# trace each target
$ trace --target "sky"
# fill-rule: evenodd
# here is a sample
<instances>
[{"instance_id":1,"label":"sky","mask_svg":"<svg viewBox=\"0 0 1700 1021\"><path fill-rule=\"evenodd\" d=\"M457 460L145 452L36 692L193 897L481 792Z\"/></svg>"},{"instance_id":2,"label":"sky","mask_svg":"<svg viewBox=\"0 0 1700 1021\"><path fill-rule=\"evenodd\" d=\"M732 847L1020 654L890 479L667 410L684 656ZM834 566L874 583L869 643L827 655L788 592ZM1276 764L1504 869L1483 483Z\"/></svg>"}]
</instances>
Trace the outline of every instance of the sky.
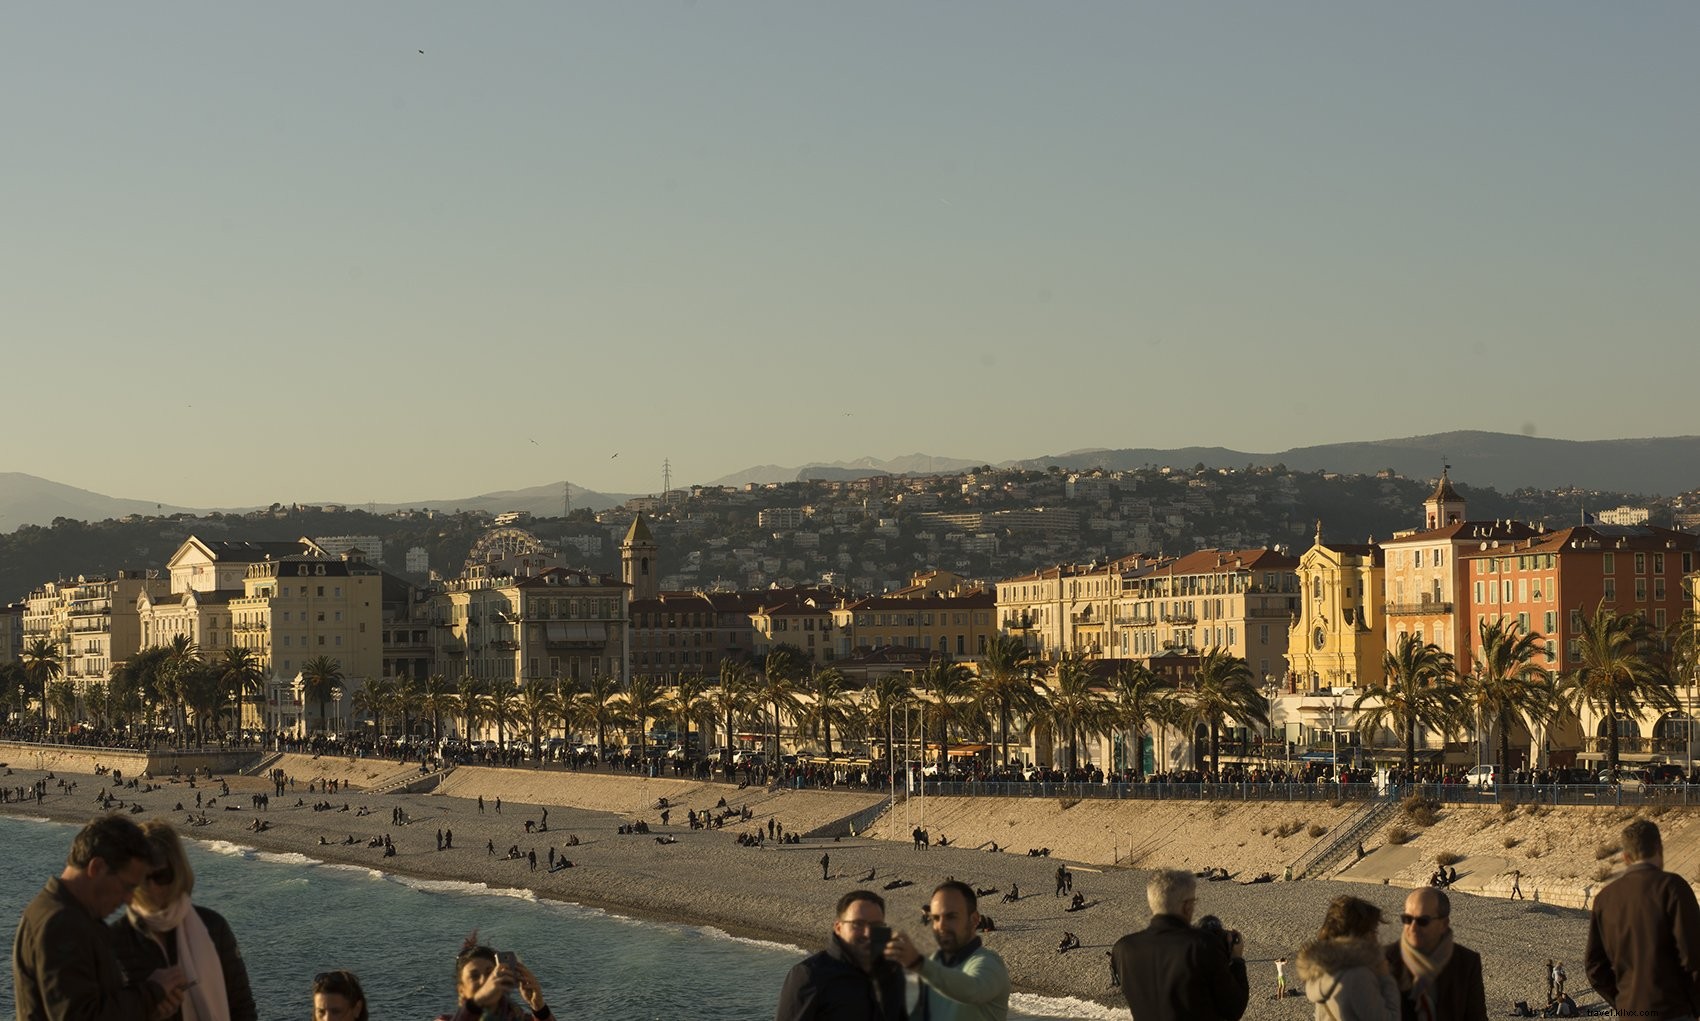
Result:
<instances>
[{"instance_id":1,"label":"sky","mask_svg":"<svg viewBox=\"0 0 1700 1021\"><path fill-rule=\"evenodd\" d=\"M1473 429L1584 439L1693 434L1699 312L1700 6L1690 2L1025 2L221 3L24 3L0 7L0 301L10 442L0 466L110 495L192 506L428 500L555 483L630 494L705 481L752 466L924 453L996 462L1095 447L1219 445L1248 451Z\"/></svg>"}]
</instances>

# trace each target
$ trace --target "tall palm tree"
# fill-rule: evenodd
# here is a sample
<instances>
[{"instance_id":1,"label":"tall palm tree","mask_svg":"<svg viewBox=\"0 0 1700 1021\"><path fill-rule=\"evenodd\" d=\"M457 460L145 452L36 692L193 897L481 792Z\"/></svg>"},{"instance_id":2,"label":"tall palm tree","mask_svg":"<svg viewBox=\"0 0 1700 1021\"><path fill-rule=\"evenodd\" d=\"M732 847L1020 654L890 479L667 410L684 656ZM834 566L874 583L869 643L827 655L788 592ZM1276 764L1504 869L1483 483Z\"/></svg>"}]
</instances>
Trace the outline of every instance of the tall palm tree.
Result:
<instances>
[{"instance_id":1,"label":"tall palm tree","mask_svg":"<svg viewBox=\"0 0 1700 1021\"><path fill-rule=\"evenodd\" d=\"M782 643L773 647L764 658L757 686L759 701L770 708L772 719L772 750L770 762L777 763L780 755L780 732L783 713L795 717L800 705L797 685L807 666L808 660L805 654L794 646Z\"/></svg>"},{"instance_id":2,"label":"tall palm tree","mask_svg":"<svg viewBox=\"0 0 1700 1021\"><path fill-rule=\"evenodd\" d=\"M59 723L61 731L68 730L68 724L78 719L78 698L76 686L68 681L55 681L48 685L47 701L50 703L54 717Z\"/></svg>"},{"instance_id":3,"label":"tall palm tree","mask_svg":"<svg viewBox=\"0 0 1700 1021\"><path fill-rule=\"evenodd\" d=\"M1038 689L1038 665L1030 647L1017 636L1001 633L994 636L987 648L984 661L980 667L977 682L980 699L997 721L1001 765L1009 764L1009 733L1014 717L1039 712L1044 706L1044 696Z\"/></svg>"},{"instance_id":4,"label":"tall palm tree","mask_svg":"<svg viewBox=\"0 0 1700 1021\"><path fill-rule=\"evenodd\" d=\"M166 646L166 654L159 670L159 677L163 693L173 706L172 718L178 729L178 743L182 744L187 738L187 713L189 701L187 688L194 672L200 669L202 663L201 652L197 644L188 635L176 634Z\"/></svg>"},{"instance_id":5,"label":"tall palm tree","mask_svg":"<svg viewBox=\"0 0 1700 1021\"><path fill-rule=\"evenodd\" d=\"M372 718L375 736L384 734L383 719L393 706L395 695L395 683L393 679L380 677L371 680L364 684L351 697L351 706L356 713Z\"/></svg>"},{"instance_id":6,"label":"tall palm tree","mask_svg":"<svg viewBox=\"0 0 1700 1021\"><path fill-rule=\"evenodd\" d=\"M1608 722L1608 768L1615 773L1620 763L1619 718L1626 716L1642 719L1647 709L1675 709L1680 705L1672 689L1672 679L1654 656L1654 635L1643 619L1636 614L1619 614L1606 608L1602 600L1593 615L1584 619L1575 639L1581 663L1562 678L1562 689L1567 702L1579 713L1587 705Z\"/></svg>"},{"instance_id":7,"label":"tall palm tree","mask_svg":"<svg viewBox=\"0 0 1700 1021\"><path fill-rule=\"evenodd\" d=\"M217 667L220 682L224 685L229 702L241 705L245 700L257 706L263 697L265 674L253 652L247 648L233 646L225 649ZM240 720L236 729L240 729Z\"/></svg>"},{"instance_id":8,"label":"tall palm tree","mask_svg":"<svg viewBox=\"0 0 1700 1021\"><path fill-rule=\"evenodd\" d=\"M305 692L319 700L321 728L325 733L329 732L327 704L334 690L342 686L344 678L340 662L333 657L321 655L307 660L301 667L301 679Z\"/></svg>"},{"instance_id":9,"label":"tall palm tree","mask_svg":"<svg viewBox=\"0 0 1700 1021\"><path fill-rule=\"evenodd\" d=\"M403 670L396 675L392 710L401 717L401 737L406 741L412 734L412 724L421 707L423 696L423 689L420 680Z\"/></svg>"},{"instance_id":10,"label":"tall palm tree","mask_svg":"<svg viewBox=\"0 0 1700 1021\"><path fill-rule=\"evenodd\" d=\"M511 681L499 680L491 685L488 692L488 721L496 726L498 746L505 749L507 727L518 718L520 697L519 690Z\"/></svg>"},{"instance_id":11,"label":"tall palm tree","mask_svg":"<svg viewBox=\"0 0 1700 1021\"><path fill-rule=\"evenodd\" d=\"M207 724L225 713L229 705L228 694L216 669L196 659L178 671L175 683L182 695L184 706L194 714L193 730L198 744L205 745Z\"/></svg>"},{"instance_id":12,"label":"tall palm tree","mask_svg":"<svg viewBox=\"0 0 1700 1021\"><path fill-rule=\"evenodd\" d=\"M160 675L167 650L159 646L151 646L141 650L115 666L111 675L113 704L116 712L129 720L137 713L143 714L146 728L151 733L155 708L162 695Z\"/></svg>"},{"instance_id":13,"label":"tall palm tree","mask_svg":"<svg viewBox=\"0 0 1700 1021\"><path fill-rule=\"evenodd\" d=\"M806 692L811 698L802 711L803 718L810 731L818 730L822 734L824 755L832 756L832 734L834 725L844 726L850 716L848 701L851 689L848 679L836 667L826 666L815 671L806 684Z\"/></svg>"},{"instance_id":14,"label":"tall palm tree","mask_svg":"<svg viewBox=\"0 0 1700 1021\"><path fill-rule=\"evenodd\" d=\"M1111 707L1103 693L1095 688L1096 678L1084 653L1068 652L1056 665L1053 683L1047 687L1045 714L1066 742L1068 767L1071 772L1077 768L1077 746L1080 735L1101 731L1110 719Z\"/></svg>"},{"instance_id":15,"label":"tall palm tree","mask_svg":"<svg viewBox=\"0 0 1700 1021\"><path fill-rule=\"evenodd\" d=\"M710 703L719 717L724 720L725 740L721 750L723 763L729 764L736 718L746 712L755 704L756 696L754 675L747 661L735 659L722 659L719 666L719 681L710 698Z\"/></svg>"},{"instance_id":16,"label":"tall palm tree","mask_svg":"<svg viewBox=\"0 0 1700 1021\"><path fill-rule=\"evenodd\" d=\"M426 678L421 687L419 702L419 711L431 719L431 736L434 744L441 740L441 717L446 712L452 715L456 706L456 690L442 674L432 674Z\"/></svg>"},{"instance_id":17,"label":"tall palm tree","mask_svg":"<svg viewBox=\"0 0 1700 1021\"><path fill-rule=\"evenodd\" d=\"M98 728L105 729L113 718L113 703L111 686L104 682L93 682L85 689L83 697L90 721Z\"/></svg>"},{"instance_id":18,"label":"tall palm tree","mask_svg":"<svg viewBox=\"0 0 1700 1021\"><path fill-rule=\"evenodd\" d=\"M691 747L690 736L693 722L700 726L700 718L711 706L710 688L704 675L694 672L675 675L668 707L676 716L680 738L680 746L687 750Z\"/></svg>"},{"instance_id":19,"label":"tall palm tree","mask_svg":"<svg viewBox=\"0 0 1700 1021\"><path fill-rule=\"evenodd\" d=\"M1362 692L1353 703L1353 711L1359 713L1358 729L1366 738L1380 728L1392 729L1404 739L1404 769L1407 776L1414 774L1416 735L1419 727L1446 733L1459 724L1463 710L1460 692L1455 682L1456 671L1454 658L1432 643L1423 642L1409 634L1401 635L1394 649L1384 654L1382 686ZM1366 709L1371 700L1377 703Z\"/></svg>"},{"instance_id":20,"label":"tall palm tree","mask_svg":"<svg viewBox=\"0 0 1700 1021\"><path fill-rule=\"evenodd\" d=\"M518 716L532 749L534 761L541 762L541 745L547 734L551 722L563 716L564 708L558 686L555 681L529 677L524 683L519 693Z\"/></svg>"},{"instance_id":21,"label":"tall palm tree","mask_svg":"<svg viewBox=\"0 0 1700 1021\"><path fill-rule=\"evenodd\" d=\"M883 735L883 742L889 756L895 742L894 725L894 713L900 709L906 710L914 702L914 692L909 678L899 674L887 674L877 678L864 690L863 709L866 731L871 735Z\"/></svg>"},{"instance_id":22,"label":"tall palm tree","mask_svg":"<svg viewBox=\"0 0 1700 1021\"><path fill-rule=\"evenodd\" d=\"M598 756L607 755L606 732L608 727L617 723L620 718L620 705L618 699L622 692L618 676L613 674L598 674L587 681L577 697L583 718L596 726Z\"/></svg>"},{"instance_id":23,"label":"tall palm tree","mask_svg":"<svg viewBox=\"0 0 1700 1021\"><path fill-rule=\"evenodd\" d=\"M945 652L934 657L927 666L916 672L914 686L916 693L926 698L931 704L926 707L927 715L937 722L939 743L938 764L942 770L948 763L948 746L950 730L968 719L974 698L974 674L967 665L954 660Z\"/></svg>"},{"instance_id":24,"label":"tall palm tree","mask_svg":"<svg viewBox=\"0 0 1700 1021\"><path fill-rule=\"evenodd\" d=\"M489 718L489 701L488 686L480 679L470 674L464 674L456 684L452 702L454 713L464 723L460 738L463 744L470 743L474 738L476 728Z\"/></svg>"},{"instance_id":25,"label":"tall palm tree","mask_svg":"<svg viewBox=\"0 0 1700 1021\"><path fill-rule=\"evenodd\" d=\"M1522 632L1513 619L1501 617L1492 621L1482 620L1478 625L1481 647L1463 690L1466 703L1479 720L1493 720L1498 730L1498 764L1510 770L1510 731L1514 720L1525 719L1531 730L1550 721L1558 712L1557 693L1546 672L1533 661L1545 653L1541 634Z\"/></svg>"},{"instance_id":26,"label":"tall palm tree","mask_svg":"<svg viewBox=\"0 0 1700 1021\"><path fill-rule=\"evenodd\" d=\"M40 699L42 733L45 737L48 727L48 702L47 693L49 683L59 678L63 672L58 645L44 637L37 637L27 642L20 656L32 690Z\"/></svg>"},{"instance_id":27,"label":"tall palm tree","mask_svg":"<svg viewBox=\"0 0 1700 1021\"><path fill-rule=\"evenodd\" d=\"M1120 665L1112 675L1110 681L1110 696L1114 721L1119 726L1128 729L1136 779L1143 777L1143 761L1141 735L1159 721L1161 710L1160 703L1171 691L1145 663L1132 659Z\"/></svg>"},{"instance_id":28,"label":"tall palm tree","mask_svg":"<svg viewBox=\"0 0 1700 1021\"><path fill-rule=\"evenodd\" d=\"M634 725L638 736L639 761L647 763L647 733L649 721L664 715L669 708L665 688L653 674L639 674L633 676L625 690L617 696L620 713Z\"/></svg>"},{"instance_id":29,"label":"tall palm tree","mask_svg":"<svg viewBox=\"0 0 1700 1021\"><path fill-rule=\"evenodd\" d=\"M1268 700L1259 689L1257 680L1247 661L1220 647L1212 647L1202 654L1192 681L1191 702L1198 719L1209 726L1211 773L1219 775L1219 743L1221 726L1230 719L1246 724L1267 724Z\"/></svg>"}]
</instances>

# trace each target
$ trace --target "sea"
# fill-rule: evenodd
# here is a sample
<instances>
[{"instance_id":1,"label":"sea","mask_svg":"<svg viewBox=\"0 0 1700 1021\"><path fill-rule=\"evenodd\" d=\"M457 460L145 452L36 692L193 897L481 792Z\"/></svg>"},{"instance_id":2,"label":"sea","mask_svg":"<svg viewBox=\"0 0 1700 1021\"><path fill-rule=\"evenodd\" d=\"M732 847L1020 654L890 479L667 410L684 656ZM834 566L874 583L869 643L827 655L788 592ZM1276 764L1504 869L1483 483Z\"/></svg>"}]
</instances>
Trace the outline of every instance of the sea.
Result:
<instances>
[{"instance_id":1,"label":"sea","mask_svg":"<svg viewBox=\"0 0 1700 1021\"><path fill-rule=\"evenodd\" d=\"M397 876L366 867L324 863L304 855L266 852L227 842L189 842L189 851L196 874L195 901L226 916L242 948L262 1021L307 1021L312 1015L310 984L316 972L346 968L361 978L373 1021L426 1021L454 1008L453 958L473 929L481 943L514 952L538 977L550 1004L561 1019L741 1019L771 1019L786 972L806 953L800 947L733 936L715 928L637 920L582 906L539 898L529 891ZM7 848L0 877L0 917L12 925L49 876L59 873L76 827L45 820L0 815L0 846ZM1125 1019L1127 1013L1084 1000L1018 994L1012 998L1011 1019ZM10 973L0 983L0 1019L15 1014Z\"/></svg>"}]
</instances>

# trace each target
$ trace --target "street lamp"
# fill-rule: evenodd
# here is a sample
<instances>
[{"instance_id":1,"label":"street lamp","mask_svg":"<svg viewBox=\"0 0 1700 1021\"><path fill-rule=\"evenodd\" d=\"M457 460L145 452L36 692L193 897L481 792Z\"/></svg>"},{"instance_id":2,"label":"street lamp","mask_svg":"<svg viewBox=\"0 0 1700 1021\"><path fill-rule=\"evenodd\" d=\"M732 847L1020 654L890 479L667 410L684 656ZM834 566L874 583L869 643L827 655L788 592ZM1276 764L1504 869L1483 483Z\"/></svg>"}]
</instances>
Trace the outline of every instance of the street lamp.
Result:
<instances>
[{"instance_id":1,"label":"street lamp","mask_svg":"<svg viewBox=\"0 0 1700 1021\"><path fill-rule=\"evenodd\" d=\"M1331 725L1331 734L1333 741L1333 762L1334 775L1337 781L1340 774L1339 751L1339 716L1341 709L1341 700L1338 694L1335 694L1332 702Z\"/></svg>"}]
</instances>

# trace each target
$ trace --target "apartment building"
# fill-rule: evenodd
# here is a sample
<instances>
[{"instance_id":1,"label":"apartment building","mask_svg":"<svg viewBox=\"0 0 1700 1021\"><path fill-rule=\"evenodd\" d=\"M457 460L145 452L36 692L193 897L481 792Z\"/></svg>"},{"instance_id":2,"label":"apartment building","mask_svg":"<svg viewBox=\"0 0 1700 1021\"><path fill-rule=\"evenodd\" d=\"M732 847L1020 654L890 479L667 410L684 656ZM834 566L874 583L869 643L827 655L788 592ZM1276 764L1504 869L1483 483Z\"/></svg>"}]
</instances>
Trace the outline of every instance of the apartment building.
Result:
<instances>
[{"instance_id":1,"label":"apartment building","mask_svg":"<svg viewBox=\"0 0 1700 1021\"><path fill-rule=\"evenodd\" d=\"M20 662L24 638L24 618L26 607L25 603L20 601L0 606L0 664Z\"/></svg>"},{"instance_id":2,"label":"apartment building","mask_svg":"<svg viewBox=\"0 0 1700 1021\"><path fill-rule=\"evenodd\" d=\"M1377 544L1324 541L1319 521L1313 546L1300 556L1297 570L1301 603L1288 637L1288 692L1314 693L1330 689L1363 687L1380 682L1386 646L1381 617L1385 606L1383 550Z\"/></svg>"},{"instance_id":3,"label":"apartment building","mask_svg":"<svg viewBox=\"0 0 1700 1021\"><path fill-rule=\"evenodd\" d=\"M1425 528L1399 532L1383 544L1385 590L1384 635L1386 647L1393 650L1405 634L1434 645L1454 657L1460 674L1471 668L1466 568L1460 559L1467 550L1482 551L1526 540L1538 533L1534 525L1507 520L1470 521L1466 517L1466 505L1444 471L1424 505Z\"/></svg>"},{"instance_id":4,"label":"apartment building","mask_svg":"<svg viewBox=\"0 0 1700 1021\"><path fill-rule=\"evenodd\" d=\"M1204 550L1129 572L1115 601L1108 644L1119 658L1147 659L1168 655L1195 655L1216 647L1246 660L1254 673L1269 682L1286 674L1288 639L1294 618L1300 613L1299 560L1284 550L1266 549Z\"/></svg>"},{"instance_id":5,"label":"apartment building","mask_svg":"<svg viewBox=\"0 0 1700 1021\"><path fill-rule=\"evenodd\" d=\"M842 659L862 650L890 647L922 649L935 655L944 654L961 661L980 662L992 640L1000 632L997 599L993 592L959 583L943 589L931 587L939 580L931 576L918 576L915 584L893 593L850 600L832 609L832 619L837 638L837 654Z\"/></svg>"},{"instance_id":6,"label":"apartment building","mask_svg":"<svg viewBox=\"0 0 1700 1021\"><path fill-rule=\"evenodd\" d=\"M683 673L717 676L722 660L748 661L756 657L756 632L750 617L762 607L762 593L749 592L720 592L682 591L664 592L631 601L632 668L635 673L664 674Z\"/></svg>"},{"instance_id":7,"label":"apartment building","mask_svg":"<svg viewBox=\"0 0 1700 1021\"><path fill-rule=\"evenodd\" d=\"M108 682L113 667L134 654L144 644L137 599L165 591L167 583L153 572L125 570L113 578L80 576L73 581L49 582L32 591L24 603L22 644L27 644L41 637L59 649L60 679L71 682L80 693L90 684Z\"/></svg>"},{"instance_id":8,"label":"apartment building","mask_svg":"<svg viewBox=\"0 0 1700 1021\"><path fill-rule=\"evenodd\" d=\"M1155 561L1141 553L1087 564L1059 564L995 583L998 622L1001 631L1021 635L1040 659L1055 659L1066 653L1076 652L1088 655L1118 655L1111 626L1112 608L1124 594L1124 577L1150 566Z\"/></svg>"},{"instance_id":9,"label":"apartment building","mask_svg":"<svg viewBox=\"0 0 1700 1021\"><path fill-rule=\"evenodd\" d=\"M629 588L611 576L553 566L531 574L494 573L479 565L466 576L448 581L431 605L435 663L450 678L469 676L482 681L512 686L526 680L560 679L572 683L610 674L625 679L628 659Z\"/></svg>"}]
</instances>

